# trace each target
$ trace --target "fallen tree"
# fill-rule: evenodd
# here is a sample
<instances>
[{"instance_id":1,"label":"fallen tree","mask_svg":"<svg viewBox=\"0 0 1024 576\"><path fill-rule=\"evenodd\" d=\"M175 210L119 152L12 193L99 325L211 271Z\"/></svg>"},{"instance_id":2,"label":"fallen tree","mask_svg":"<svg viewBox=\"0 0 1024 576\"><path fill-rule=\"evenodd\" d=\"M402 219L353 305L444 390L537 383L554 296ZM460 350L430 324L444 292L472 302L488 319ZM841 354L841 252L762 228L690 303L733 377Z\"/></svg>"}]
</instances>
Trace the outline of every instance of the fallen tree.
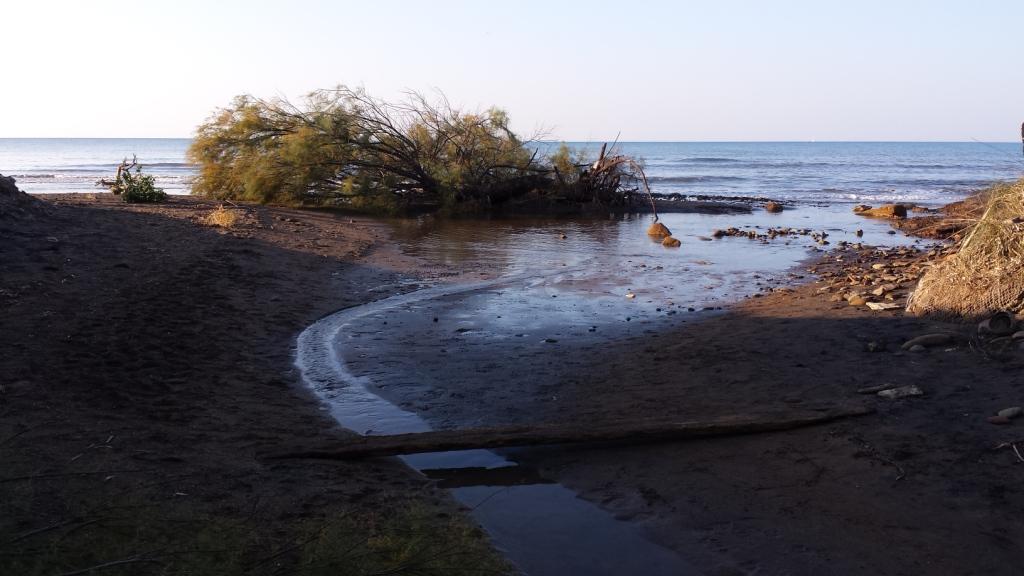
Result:
<instances>
[{"instance_id":1,"label":"fallen tree","mask_svg":"<svg viewBox=\"0 0 1024 576\"><path fill-rule=\"evenodd\" d=\"M832 405L816 409L809 409L727 416L704 420L682 421L647 420L610 423L586 426L564 425L519 426L465 430L446 430L383 436L363 436L346 441L342 445L312 450L285 452L266 456L267 459L292 459L299 458L335 460L472 449L555 444L610 442L627 442L634 443L704 438L718 436L760 433L790 429L824 423L843 418L870 414L874 409L861 405Z\"/></svg>"},{"instance_id":2,"label":"fallen tree","mask_svg":"<svg viewBox=\"0 0 1024 576\"><path fill-rule=\"evenodd\" d=\"M563 145L547 156L535 136L524 139L510 129L507 113L495 107L481 112L467 112L454 107L441 95L435 101L412 91L402 101L390 102L372 97L363 90L341 87L313 92L298 106L282 98L267 100L242 95L199 127L187 156L199 168L192 192L207 197L305 205L346 205L360 209L397 210L418 206L464 211L485 210L517 203L541 205L545 202L626 209L641 203L641 193L649 193L640 162L604 148L594 162Z\"/></svg>"}]
</instances>

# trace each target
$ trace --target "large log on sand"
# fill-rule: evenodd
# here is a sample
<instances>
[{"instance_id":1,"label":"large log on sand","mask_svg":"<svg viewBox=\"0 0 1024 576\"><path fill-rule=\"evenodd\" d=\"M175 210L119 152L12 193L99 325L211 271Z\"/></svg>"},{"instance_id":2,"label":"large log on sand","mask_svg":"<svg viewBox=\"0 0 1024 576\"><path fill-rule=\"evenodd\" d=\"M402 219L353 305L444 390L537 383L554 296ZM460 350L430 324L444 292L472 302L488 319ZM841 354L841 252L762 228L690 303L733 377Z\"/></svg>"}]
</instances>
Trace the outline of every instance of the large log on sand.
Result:
<instances>
[{"instance_id":1,"label":"large log on sand","mask_svg":"<svg viewBox=\"0 0 1024 576\"><path fill-rule=\"evenodd\" d=\"M301 458L339 460L431 452L553 444L612 442L640 443L779 431L829 422L837 419L873 413L874 409L861 405L831 405L817 408L725 416L704 420L682 421L649 420L616 422L593 425L546 425L435 431L382 436L361 436L330 447L266 455L267 459L286 459Z\"/></svg>"}]
</instances>

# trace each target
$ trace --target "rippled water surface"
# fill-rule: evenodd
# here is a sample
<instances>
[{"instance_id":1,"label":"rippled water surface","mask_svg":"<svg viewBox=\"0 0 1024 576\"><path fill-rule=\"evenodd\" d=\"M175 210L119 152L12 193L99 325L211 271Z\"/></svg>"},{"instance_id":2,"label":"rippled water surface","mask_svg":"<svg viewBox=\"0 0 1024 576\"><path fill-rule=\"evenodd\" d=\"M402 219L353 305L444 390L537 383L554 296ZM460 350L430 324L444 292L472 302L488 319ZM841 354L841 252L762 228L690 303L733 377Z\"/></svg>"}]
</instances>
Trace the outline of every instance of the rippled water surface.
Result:
<instances>
[{"instance_id":1,"label":"rippled water surface","mask_svg":"<svg viewBox=\"0 0 1024 576\"><path fill-rule=\"evenodd\" d=\"M994 180L1019 178L1024 170L1019 143L959 143L838 142L736 143L661 142L619 144L619 149L644 161L655 192L695 195L750 195L805 202L873 202L897 200L930 203L948 202ZM112 173L119 160L136 154L148 172L155 175L159 184L172 193L187 193L194 170L184 159L190 139L0 139L0 173L17 177L22 188L30 192L95 192L94 181ZM596 154L599 144L574 142L574 146ZM553 144L539 144L545 150Z\"/></svg>"}]
</instances>

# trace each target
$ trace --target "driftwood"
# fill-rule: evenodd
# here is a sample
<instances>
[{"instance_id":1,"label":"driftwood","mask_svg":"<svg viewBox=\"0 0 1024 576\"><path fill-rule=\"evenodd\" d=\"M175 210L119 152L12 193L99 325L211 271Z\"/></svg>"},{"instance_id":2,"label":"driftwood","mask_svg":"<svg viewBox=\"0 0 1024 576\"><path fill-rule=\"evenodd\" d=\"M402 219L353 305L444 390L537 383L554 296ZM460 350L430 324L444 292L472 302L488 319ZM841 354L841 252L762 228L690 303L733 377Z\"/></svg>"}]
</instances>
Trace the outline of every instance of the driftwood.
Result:
<instances>
[{"instance_id":1,"label":"driftwood","mask_svg":"<svg viewBox=\"0 0 1024 576\"><path fill-rule=\"evenodd\" d=\"M620 186L620 180L624 174L638 176L648 199L650 203L655 222L658 222L657 208L645 173L642 166L631 157L620 154L608 155L608 146L605 142L601 147L598 159L593 163L583 177L588 180L592 187L605 190L618 190ZM623 167L629 168L624 172ZM614 142L611 149L614 150Z\"/></svg>"},{"instance_id":2,"label":"driftwood","mask_svg":"<svg viewBox=\"0 0 1024 576\"><path fill-rule=\"evenodd\" d=\"M110 188L114 194L119 194L120 190L119 186L124 178L129 174L131 169L138 167L137 156L133 154L133 158L130 163L125 156L124 160L117 167L114 180L100 179L95 185Z\"/></svg>"},{"instance_id":3,"label":"driftwood","mask_svg":"<svg viewBox=\"0 0 1024 576\"><path fill-rule=\"evenodd\" d=\"M817 409L725 416L707 420L677 421L654 420L618 422L586 426L582 425L548 425L436 431L383 436L361 436L330 448L267 455L266 459L316 459L339 460L418 453L521 446L580 443L615 442L639 443L770 432L790 429L828 422L838 419L872 413L874 409L861 405L833 405Z\"/></svg>"}]
</instances>

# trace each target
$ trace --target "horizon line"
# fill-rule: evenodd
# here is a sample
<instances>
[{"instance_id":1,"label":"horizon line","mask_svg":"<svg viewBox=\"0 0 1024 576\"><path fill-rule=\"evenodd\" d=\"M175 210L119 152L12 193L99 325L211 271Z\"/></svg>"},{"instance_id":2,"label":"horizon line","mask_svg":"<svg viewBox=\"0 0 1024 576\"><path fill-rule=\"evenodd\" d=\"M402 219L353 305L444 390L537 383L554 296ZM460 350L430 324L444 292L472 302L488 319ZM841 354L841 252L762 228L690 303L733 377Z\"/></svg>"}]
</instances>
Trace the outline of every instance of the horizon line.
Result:
<instances>
[{"instance_id":1,"label":"horizon line","mask_svg":"<svg viewBox=\"0 0 1024 576\"><path fill-rule=\"evenodd\" d=\"M794 143L861 143L870 144L887 143L920 144L934 143L941 144L963 143L1016 144L1016 140L855 140L808 139L804 140L666 140L650 140L574 139L540 139L533 141L548 143L573 143L596 144L609 143L624 144L665 144L680 143L707 144ZM67 136L0 136L0 140L193 140L193 136Z\"/></svg>"}]
</instances>

